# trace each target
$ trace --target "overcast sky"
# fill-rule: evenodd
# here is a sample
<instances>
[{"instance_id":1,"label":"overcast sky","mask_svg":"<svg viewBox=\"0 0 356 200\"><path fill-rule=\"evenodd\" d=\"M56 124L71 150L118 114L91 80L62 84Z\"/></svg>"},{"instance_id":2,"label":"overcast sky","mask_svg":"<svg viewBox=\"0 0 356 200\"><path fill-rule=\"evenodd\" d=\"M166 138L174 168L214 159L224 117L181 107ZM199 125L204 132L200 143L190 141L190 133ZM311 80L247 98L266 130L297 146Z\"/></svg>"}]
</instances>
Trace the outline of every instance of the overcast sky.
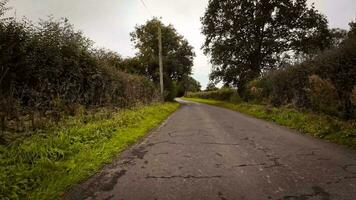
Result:
<instances>
[{"instance_id":1,"label":"overcast sky","mask_svg":"<svg viewBox=\"0 0 356 200\"><path fill-rule=\"evenodd\" d=\"M9 5L13 8L12 13L16 13L17 18L24 16L35 22L40 18L46 18L49 14L57 18L64 17L68 18L72 24L95 42L97 47L104 47L116 51L125 57L135 55L135 51L130 40L129 33L132 32L136 24L142 24L151 17L141 2L141 0L10 0ZM194 61L193 76L205 87L208 81L208 77L211 67L209 63L209 59L202 53L201 48L204 38L200 32L201 25L200 18L204 13L208 0L144 0L152 15L162 17L162 21L166 24L173 24L177 31L185 37L194 48L197 56ZM315 7L327 16L331 27L348 28L348 22L356 18L356 0L308 0L315 3Z\"/></svg>"}]
</instances>

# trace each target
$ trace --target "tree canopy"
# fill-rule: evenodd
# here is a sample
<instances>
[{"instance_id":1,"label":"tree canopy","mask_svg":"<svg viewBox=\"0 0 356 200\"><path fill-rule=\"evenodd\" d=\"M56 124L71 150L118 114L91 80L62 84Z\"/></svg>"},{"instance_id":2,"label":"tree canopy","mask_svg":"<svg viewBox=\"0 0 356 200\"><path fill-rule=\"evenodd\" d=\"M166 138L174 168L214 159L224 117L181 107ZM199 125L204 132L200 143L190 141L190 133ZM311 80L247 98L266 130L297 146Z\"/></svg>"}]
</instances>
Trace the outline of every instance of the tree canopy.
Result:
<instances>
[{"instance_id":1,"label":"tree canopy","mask_svg":"<svg viewBox=\"0 0 356 200\"><path fill-rule=\"evenodd\" d=\"M148 20L145 25L136 26L135 31L131 33L132 40L135 46L138 50L137 56L141 62L140 72L148 77L155 82L159 83L158 45L158 27L160 27L162 32L162 50L164 70L164 76L166 84L172 81L176 81L179 82L191 74L192 70L194 55L193 48L175 29L171 24L167 26L157 19Z\"/></svg>"},{"instance_id":2,"label":"tree canopy","mask_svg":"<svg viewBox=\"0 0 356 200\"><path fill-rule=\"evenodd\" d=\"M286 54L292 51L294 55L301 54L314 54L319 50L323 50L329 47L331 42L327 39L330 35L328 30L326 18L317 11L313 6L309 7L306 0L270 0L266 1L262 0L210 0L204 16L201 20L203 25L202 32L206 37L203 48L206 54L210 55L213 66L212 72L210 76L211 79L221 81L227 85L233 85L238 87L241 92L248 82L259 76L262 71L273 68L278 65Z\"/></svg>"}]
</instances>

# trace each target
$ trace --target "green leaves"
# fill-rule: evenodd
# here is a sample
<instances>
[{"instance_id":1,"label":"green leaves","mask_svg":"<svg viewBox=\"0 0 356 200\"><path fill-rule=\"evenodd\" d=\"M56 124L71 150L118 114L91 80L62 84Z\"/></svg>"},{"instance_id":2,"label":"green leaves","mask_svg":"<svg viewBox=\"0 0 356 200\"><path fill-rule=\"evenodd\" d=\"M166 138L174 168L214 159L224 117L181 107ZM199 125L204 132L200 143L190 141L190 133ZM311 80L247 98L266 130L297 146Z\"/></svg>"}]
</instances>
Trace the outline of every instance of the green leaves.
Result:
<instances>
[{"instance_id":1,"label":"green leaves","mask_svg":"<svg viewBox=\"0 0 356 200\"><path fill-rule=\"evenodd\" d=\"M169 90L173 84L172 81L176 81L179 84L191 74L192 70L194 54L192 46L176 31L172 25L166 26L156 18L146 22L144 25L136 26L135 31L131 33L132 40L138 50L137 58L138 60L134 62L135 66L139 68L138 73L144 75L154 82L158 84L159 82L158 48L158 27L160 27L162 32L162 50L164 71L164 79L166 87L165 88ZM132 62L136 60L131 60Z\"/></svg>"},{"instance_id":2,"label":"green leaves","mask_svg":"<svg viewBox=\"0 0 356 200\"><path fill-rule=\"evenodd\" d=\"M303 53L310 54L328 47L328 41L325 41L328 36L327 21L314 7L309 8L305 0L279 0L263 1L255 0L251 1L247 0L238 0L234 1L224 0L211 0L202 20L203 27L202 32L206 37L205 43L203 47L206 54L211 55L211 61L214 66L210 78L213 80L221 81L228 85L233 85L239 87L240 91L245 89L246 84L250 81L259 76L261 72L272 68L276 68L284 53L291 51L298 53Z\"/></svg>"}]
</instances>

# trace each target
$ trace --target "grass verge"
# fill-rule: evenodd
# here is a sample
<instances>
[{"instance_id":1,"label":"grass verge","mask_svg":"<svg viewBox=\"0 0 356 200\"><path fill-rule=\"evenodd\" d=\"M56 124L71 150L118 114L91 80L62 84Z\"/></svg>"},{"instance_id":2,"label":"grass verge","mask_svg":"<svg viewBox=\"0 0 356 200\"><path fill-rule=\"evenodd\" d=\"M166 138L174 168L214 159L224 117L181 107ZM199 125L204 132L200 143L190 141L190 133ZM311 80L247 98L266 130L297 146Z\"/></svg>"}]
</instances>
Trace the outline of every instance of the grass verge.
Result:
<instances>
[{"instance_id":1,"label":"grass verge","mask_svg":"<svg viewBox=\"0 0 356 200\"><path fill-rule=\"evenodd\" d=\"M282 107L281 108L271 107L264 105L260 105L245 103L233 103L208 99L190 98L182 98L185 100L197 102L222 107L233 110L256 117L257 118L275 122L275 123L295 129L303 133L306 133L316 137L321 138L340 144L346 145L353 148L356 148L356 121L344 121L340 119L328 116L305 111L300 111L295 109Z\"/></svg>"},{"instance_id":2,"label":"grass verge","mask_svg":"<svg viewBox=\"0 0 356 200\"><path fill-rule=\"evenodd\" d=\"M28 138L16 144L6 147L0 145L0 199L56 199L69 187L93 174L105 164L110 162L117 154L142 137L149 131L164 120L180 106L176 103L164 103L124 110L109 114L109 117L97 118L91 118L87 116L77 117L70 119L58 127L46 130L43 133L39 132Z\"/></svg>"}]
</instances>

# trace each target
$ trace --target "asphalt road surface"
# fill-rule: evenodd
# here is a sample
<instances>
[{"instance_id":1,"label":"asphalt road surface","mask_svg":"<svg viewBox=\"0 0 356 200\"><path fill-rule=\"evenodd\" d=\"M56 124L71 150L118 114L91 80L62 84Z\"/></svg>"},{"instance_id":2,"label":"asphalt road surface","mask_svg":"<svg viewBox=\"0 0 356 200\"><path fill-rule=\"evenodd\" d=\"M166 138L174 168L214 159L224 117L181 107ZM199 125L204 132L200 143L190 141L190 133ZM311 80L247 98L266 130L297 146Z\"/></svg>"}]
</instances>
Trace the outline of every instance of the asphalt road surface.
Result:
<instances>
[{"instance_id":1,"label":"asphalt road surface","mask_svg":"<svg viewBox=\"0 0 356 200\"><path fill-rule=\"evenodd\" d=\"M85 182L75 187L65 195L64 199L104 199L127 200L254 200L272 199L293 200L327 200L331 199L344 200L356 200L356 151L321 140L310 137L280 126L225 109L201 104L181 101L183 106L169 118L162 126L154 131L146 138L120 155L113 164L106 166L102 171Z\"/></svg>"}]
</instances>

